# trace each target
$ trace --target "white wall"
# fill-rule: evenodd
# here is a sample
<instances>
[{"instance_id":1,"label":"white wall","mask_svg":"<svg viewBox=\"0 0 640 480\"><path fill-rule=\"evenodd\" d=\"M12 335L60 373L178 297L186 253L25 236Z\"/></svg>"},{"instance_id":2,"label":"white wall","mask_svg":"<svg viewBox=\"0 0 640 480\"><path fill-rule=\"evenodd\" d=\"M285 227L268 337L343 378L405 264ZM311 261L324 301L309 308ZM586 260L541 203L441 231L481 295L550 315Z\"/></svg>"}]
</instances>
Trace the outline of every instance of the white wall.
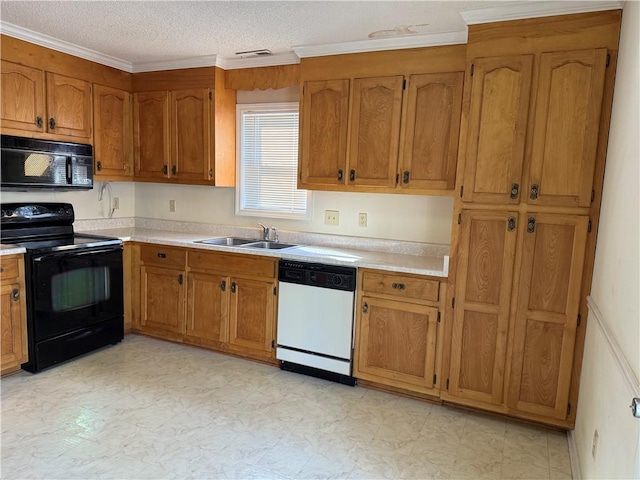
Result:
<instances>
[{"instance_id":1,"label":"white wall","mask_svg":"<svg viewBox=\"0 0 640 480\"><path fill-rule=\"evenodd\" d=\"M640 287L639 182L640 83L639 79L640 63L639 2L627 1L623 10L622 28L606 166L601 218L598 232L594 274L591 296L618 345L620 353L629 363L636 380L640 374L640 318L639 297ZM640 420L633 420L628 407L633 393L625 382L621 380L621 372L598 324L590 313L588 323L575 435L581 470L584 478L629 478L633 476L640 425ZM591 458L593 430L598 429L600 439L596 459Z\"/></svg>"},{"instance_id":2,"label":"white wall","mask_svg":"<svg viewBox=\"0 0 640 480\"><path fill-rule=\"evenodd\" d=\"M14 202L65 202L73 204L76 218L81 219L94 219L107 218L109 211L109 194L105 191L102 202L98 200L102 182L95 182L93 189L89 191L69 192L10 192L4 191L0 192L0 198L3 203ZM118 197L120 206L114 213L113 218L130 217L135 215L134 193L135 185L131 182L111 182L113 197Z\"/></svg>"}]
</instances>

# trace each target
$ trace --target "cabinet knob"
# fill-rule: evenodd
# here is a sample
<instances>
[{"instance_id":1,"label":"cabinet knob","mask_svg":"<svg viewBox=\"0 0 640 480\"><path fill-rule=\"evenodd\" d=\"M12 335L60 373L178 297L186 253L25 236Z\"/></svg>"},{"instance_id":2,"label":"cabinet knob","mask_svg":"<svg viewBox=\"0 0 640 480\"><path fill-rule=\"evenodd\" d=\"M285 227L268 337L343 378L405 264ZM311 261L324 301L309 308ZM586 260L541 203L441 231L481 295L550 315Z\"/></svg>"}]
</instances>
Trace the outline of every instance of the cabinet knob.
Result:
<instances>
[{"instance_id":1,"label":"cabinet knob","mask_svg":"<svg viewBox=\"0 0 640 480\"><path fill-rule=\"evenodd\" d=\"M165 254L167 253L159 253L157 254L158 258L165 259L167 255Z\"/></svg>"},{"instance_id":2,"label":"cabinet knob","mask_svg":"<svg viewBox=\"0 0 640 480\"><path fill-rule=\"evenodd\" d=\"M363 307L363 313L368 313L369 307L367 302L364 302Z\"/></svg>"},{"instance_id":3,"label":"cabinet knob","mask_svg":"<svg viewBox=\"0 0 640 480\"><path fill-rule=\"evenodd\" d=\"M101 171L102 169L102 165L101 161L98 161L96 165L96 167L97 171Z\"/></svg>"},{"instance_id":4,"label":"cabinet knob","mask_svg":"<svg viewBox=\"0 0 640 480\"><path fill-rule=\"evenodd\" d=\"M515 217L509 217L508 220L508 231L512 232L513 231L515 230L516 226L516 221Z\"/></svg>"},{"instance_id":5,"label":"cabinet knob","mask_svg":"<svg viewBox=\"0 0 640 480\"><path fill-rule=\"evenodd\" d=\"M178 277L178 283L179 285L183 285L184 279L183 274L179 274Z\"/></svg>"},{"instance_id":6,"label":"cabinet knob","mask_svg":"<svg viewBox=\"0 0 640 480\"><path fill-rule=\"evenodd\" d=\"M355 169L351 169L353 170L350 170L349 179L351 182L355 181L356 177L356 173Z\"/></svg>"},{"instance_id":7,"label":"cabinet knob","mask_svg":"<svg viewBox=\"0 0 640 480\"><path fill-rule=\"evenodd\" d=\"M166 165L164 165L162 170L163 174L163 175L167 175L168 173L168 166Z\"/></svg>"},{"instance_id":8,"label":"cabinet knob","mask_svg":"<svg viewBox=\"0 0 640 480\"><path fill-rule=\"evenodd\" d=\"M52 116L49 120L49 128L52 130L54 130L56 126L56 122L54 118Z\"/></svg>"},{"instance_id":9,"label":"cabinet knob","mask_svg":"<svg viewBox=\"0 0 640 480\"><path fill-rule=\"evenodd\" d=\"M41 116L37 116L36 119L36 125L38 128L42 128L43 126L43 118Z\"/></svg>"},{"instance_id":10,"label":"cabinet knob","mask_svg":"<svg viewBox=\"0 0 640 480\"><path fill-rule=\"evenodd\" d=\"M342 181L344 177L344 173L342 169L340 169L339 168L337 177L338 181Z\"/></svg>"},{"instance_id":11,"label":"cabinet knob","mask_svg":"<svg viewBox=\"0 0 640 480\"><path fill-rule=\"evenodd\" d=\"M213 176L213 169L209 169L208 174L208 175L211 179Z\"/></svg>"},{"instance_id":12,"label":"cabinet knob","mask_svg":"<svg viewBox=\"0 0 640 480\"><path fill-rule=\"evenodd\" d=\"M178 170L177 171L177 167L178 166L174 165L172 167L172 174L174 177L177 176Z\"/></svg>"},{"instance_id":13,"label":"cabinet knob","mask_svg":"<svg viewBox=\"0 0 640 480\"><path fill-rule=\"evenodd\" d=\"M528 219L527 228L527 232L530 233L534 233L535 231L535 227L536 221L534 217L529 217Z\"/></svg>"},{"instance_id":14,"label":"cabinet knob","mask_svg":"<svg viewBox=\"0 0 640 480\"><path fill-rule=\"evenodd\" d=\"M13 289L12 292L12 300L14 301L18 301L20 297L20 294L18 289Z\"/></svg>"},{"instance_id":15,"label":"cabinet knob","mask_svg":"<svg viewBox=\"0 0 640 480\"><path fill-rule=\"evenodd\" d=\"M530 199L535 200L538 198L539 192L539 188L538 184L532 184L531 186L530 195Z\"/></svg>"},{"instance_id":16,"label":"cabinet knob","mask_svg":"<svg viewBox=\"0 0 640 480\"><path fill-rule=\"evenodd\" d=\"M408 184L410 179L410 173L409 171L405 171L403 174L403 184Z\"/></svg>"},{"instance_id":17,"label":"cabinet knob","mask_svg":"<svg viewBox=\"0 0 640 480\"><path fill-rule=\"evenodd\" d=\"M236 293L236 289L237 287L236 282L232 282L231 287L231 291L232 293Z\"/></svg>"},{"instance_id":18,"label":"cabinet knob","mask_svg":"<svg viewBox=\"0 0 640 480\"><path fill-rule=\"evenodd\" d=\"M224 279L221 283L220 288L221 286L221 291L226 291L226 282Z\"/></svg>"},{"instance_id":19,"label":"cabinet knob","mask_svg":"<svg viewBox=\"0 0 640 480\"><path fill-rule=\"evenodd\" d=\"M406 285L403 283L393 283L392 286L393 289L401 290L405 290L406 289Z\"/></svg>"},{"instance_id":20,"label":"cabinet knob","mask_svg":"<svg viewBox=\"0 0 640 480\"><path fill-rule=\"evenodd\" d=\"M519 184L515 183L513 183L511 188L510 197L512 199L517 199L519 195Z\"/></svg>"}]
</instances>

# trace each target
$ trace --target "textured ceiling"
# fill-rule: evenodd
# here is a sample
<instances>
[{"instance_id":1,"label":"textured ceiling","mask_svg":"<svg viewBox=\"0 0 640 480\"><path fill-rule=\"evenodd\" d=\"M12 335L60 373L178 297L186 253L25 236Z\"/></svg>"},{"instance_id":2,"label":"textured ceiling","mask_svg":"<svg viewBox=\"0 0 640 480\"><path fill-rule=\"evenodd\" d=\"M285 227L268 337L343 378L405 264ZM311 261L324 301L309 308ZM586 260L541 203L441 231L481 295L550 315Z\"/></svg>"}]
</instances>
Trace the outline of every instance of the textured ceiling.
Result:
<instances>
[{"instance_id":1,"label":"textured ceiling","mask_svg":"<svg viewBox=\"0 0 640 480\"><path fill-rule=\"evenodd\" d=\"M0 0L0 17L3 21L132 63L169 61L214 54L226 58L233 58L235 52L265 48L275 53L289 52L294 45L316 45L367 40L370 33L382 30L402 29L407 26L425 24L411 29L420 34L465 31L466 26L458 11L518 2L488 1L173 1L22 1Z\"/></svg>"}]
</instances>

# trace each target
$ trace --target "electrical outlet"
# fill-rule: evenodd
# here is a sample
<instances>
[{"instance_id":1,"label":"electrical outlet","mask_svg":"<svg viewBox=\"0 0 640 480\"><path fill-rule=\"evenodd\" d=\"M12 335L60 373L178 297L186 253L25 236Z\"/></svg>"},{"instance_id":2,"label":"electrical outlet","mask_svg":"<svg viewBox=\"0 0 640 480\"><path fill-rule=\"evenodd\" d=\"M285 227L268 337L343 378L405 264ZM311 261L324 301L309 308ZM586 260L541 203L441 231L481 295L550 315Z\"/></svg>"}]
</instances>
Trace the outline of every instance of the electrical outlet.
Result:
<instances>
[{"instance_id":1,"label":"electrical outlet","mask_svg":"<svg viewBox=\"0 0 640 480\"><path fill-rule=\"evenodd\" d=\"M335 225L335 226L339 225L339 211L331 210L325 210L325 221L324 223L328 225Z\"/></svg>"},{"instance_id":2,"label":"electrical outlet","mask_svg":"<svg viewBox=\"0 0 640 480\"><path fill-rule=\"evenodd\" d=\"M597 451L599 436L597 429L594 430L592 445L592 457L595 461L595 459Z\"/></svg>"},{"instance_id":3,"label":"electrical outlet","mask_svg":"<svg viewBox=\"0 0 640 480\"><path fill-rule=\"evenodd\" d=\"M358 222L358 226L361 227L367 227L367 213L359 213Z\"/></svg>"},{"instance_id":4,"label":"electrical outlet","mask_svg":"<svg viewBox=\"0 0 640 480\"><path fill-rule=\"evenodd\" d=\"M175 212L176 210L176 201L174 200L169 200L169 212Z\"/></svg>"},{"instance_id":5,"label":"electrical outlet","mask_svg":"<svg viewBox=\"0 0 640 480\"><path fill-rule=\"evenodd\" d=\"M113 206L114 210L117 209L119 209L119 197L114 197L113 202Z\"/></svg>"}]
</instances>

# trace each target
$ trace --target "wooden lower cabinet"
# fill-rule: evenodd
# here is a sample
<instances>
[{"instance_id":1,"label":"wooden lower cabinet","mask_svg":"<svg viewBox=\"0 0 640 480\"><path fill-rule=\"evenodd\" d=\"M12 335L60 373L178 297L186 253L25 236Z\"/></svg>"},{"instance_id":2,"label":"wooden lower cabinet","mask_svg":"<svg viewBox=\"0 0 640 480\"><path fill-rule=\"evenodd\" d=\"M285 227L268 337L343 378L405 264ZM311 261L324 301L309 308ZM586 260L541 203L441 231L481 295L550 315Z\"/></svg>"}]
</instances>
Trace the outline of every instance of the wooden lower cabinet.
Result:
<instances>
[{"instance_id":1,"label":"wooden lower cabinet","mask_svg":"<svg viewBox=\"0 0 640 480\"><path fill-rule=\"evenodd\" d=\"M360 269L359 273L355 348L354 357L354 377L382 386L430 395L437 395L438 340L440 285L438 281L415 275L400 274L364 269Z\"/></svg>"},{"instance_id":2,"label":"wooden lower cabinet","mask_svg":"<svg viewBox=\"0 0 640 480\"><path fill-rule=\"evenodd\" d=\"M428 391L434 387L436 344L436 332L438 308L370 297L363 297L361 306L362 312L360 319L358 347L358 354L356 362L356 377L374 381L381 381L400 388L410 386L419 391Z\"/></svg>"},{"instance_id":3,"label":"wooden lower cabinet","mask_svg":"<svg viewBox=\"0 0 640 480\"><path fill-rule=\"evenodd\" d=\"M229 277L217 274L197 272L190 272L188 276L187 295L187 318L185 335L191 339L214 346L228 341L229 284L230 285Z\"/></svg>"},{"instance_id":4,"label":"wooden lower cabinet","mask_svg":"<svg viewBox=\"0 0 640 480\"><path fill-rule=\"evenodd\" d=\"M24 271L22 255L9 255L0 257L0 336L1 344L0 368L2 376L20 370L21 364L27 361L27 354L26 309L24 297Z\"/></svg>"},{"instance_id":5,"label":"wooden lower cabinet","mask_svg":"<svg viewBox=\"0 0 640 480\"><path fill-rule=\"evenodd\" d=\"M185 316L184 305L185 296L183 287L185 272L181 270L152 266L142 266L141 271L141 296L142 300L141 317L141 327L159 333L164 332L178 334L184 333Z\"/></svg>"},{"instance_id":6,"label":"wooden lower cabinet","mask_svg":"<svg viewBox=\"0 0 640 480\"><path fill-rule=\"evenodd\" d=\"M525 213L518 216L515 212L501 211L463 210L459 244L454 316L451 339L448 385L442 396L444 400L542 422L563 425L570 413L569 398L589 218L581 215L538 213ZM516 239L519 235L521 239L516 249Z\"/></svg>"},{"instance_id":7,"label":"wooden lower cabinet","mask_svg":"<svg viewBox=\"0 0 640 480\"><path fill-rule=\"evenodd\" d=\"M587 216L552 214L532 214L527 216L526 230L524 234L523 259L520 268L520 292L514 299L517 304L508 403L509 408L522 412L558 419L565 419L571 410L568 405L580 300L580 295L589 221Z\"/></svg>"},{"instance_id":8,"label":"wooden lower cabinet","mask_svg":"<svg viewBox=\"0 0 640 480\"><path fill-rule=\"evenodd\" d=\"M266 352L271 354L274 348L273 341L275 337L274 333L275 319L275 298L276 292L274 282L236 278L231 278L230 330L229 342L232 348L238 347L261 353Z\"/></svg>"},{"instance_id":9,"label":"wooden lower cabinet","mask_svg":"<svg viewBox=\"0 0 640 480\"><path fill-rule=\"evenodd\" d=\"M276 271L277 259L246 255L241 255L147 244L138 244L132 256L139 264L137 268L140 297L134 317L133 330L158 337L267 361L275 361Z\"/></svg>"}]
</instances>

